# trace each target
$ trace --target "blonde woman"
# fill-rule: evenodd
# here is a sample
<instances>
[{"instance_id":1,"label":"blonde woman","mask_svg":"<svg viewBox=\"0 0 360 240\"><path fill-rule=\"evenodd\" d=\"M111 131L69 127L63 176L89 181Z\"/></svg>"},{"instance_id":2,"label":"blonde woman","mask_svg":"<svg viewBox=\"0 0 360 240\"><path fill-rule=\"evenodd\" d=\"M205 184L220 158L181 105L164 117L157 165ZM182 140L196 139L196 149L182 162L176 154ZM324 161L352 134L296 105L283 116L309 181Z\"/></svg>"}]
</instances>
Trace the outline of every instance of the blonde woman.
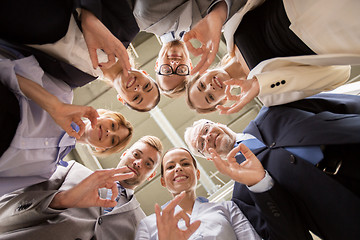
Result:
<instances>
[{"instance_id":1,"label":"blonde woman","mask_svg":"<svg viewBox=\"0 0 360 240\"><path fill-rule=\"evenodd\" d=\"M76 139L83 143L90 144L98 154L105 155L122 150L130 140L133 130L131 124L119 113L106 110L97 111L91 107L72 105L73 91L67 84L43 71L33 56L13 60L4 57L0 51L0 82L13 93L20 108L20 119L15 132L9 140L7 147L1 154L0 163L0 177L1 181L0 195L27 186L47 180L56 169L58 164L67 165L62 159L75 145ZM84 122L81 117L90 119ZM8 118L5 114L2 118Z\"/></svg>"}]
</instances>

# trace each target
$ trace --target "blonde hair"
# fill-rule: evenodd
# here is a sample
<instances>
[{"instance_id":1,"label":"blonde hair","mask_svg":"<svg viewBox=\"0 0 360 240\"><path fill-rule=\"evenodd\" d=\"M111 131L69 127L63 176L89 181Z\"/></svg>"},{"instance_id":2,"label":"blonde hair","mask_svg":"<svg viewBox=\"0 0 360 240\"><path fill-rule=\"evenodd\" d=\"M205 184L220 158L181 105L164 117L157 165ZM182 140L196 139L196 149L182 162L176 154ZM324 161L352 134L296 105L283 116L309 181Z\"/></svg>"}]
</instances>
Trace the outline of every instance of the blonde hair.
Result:
<instances>
[{"instance_id":1,"label":"blonde hair","mask_svg":"<svg viewBox=\"0 0 360 240\"><path fill-rule=\"evenodd\" d=\"M128 129L129 132L125 139L121 141L116 145L106 149L102 151L97 151L93 149L93 153L97 156L101 156L101 157L110 155L111 154L119 152L125 148L126 146L130 141L132 137L133 132L133 128L131 124L123 115L118 112L113 111L105 109L97 109L97 113L98 112L100 116L108 117L113 119L117 122L119 126L123 126Z\"/></svg>"},{"instance_id":2,"label":"blonde hair","mask_svg":"<svg viewBox=\"0 0 360 240\"><path fill-rule=\"evenodd\" d=\"M161 94L162 94L170 98L176 98L180 96L186 91L186 87L189 77L190 76L185 76L185 77L184 81L180 84L178 85L174 88L170 90L164 90L160 85L160 84L158 85L160 90L161 90ZM156 80L157 78L159 76L156 76Z\"/></svg>"},{"instance_id":3,"label":"blonde hair","mask_svg":"<svg viewBox=\"0 0 360 240\"><path fill-rule=\"evenodd\" d=\"M227 100L225 99L222 100L218 102L215 106L208 108L199 108L195 107L193 103L190 98L190 88L198 81L201 76L200 74L196 74L187 84L186 91L186 101L190 109L192 109L201 114L213 112L217 110L216 107L216 106L225 104Z\"/></svg>"},{"instance_id":4,"label":"blonde hair","mask_svg":"<svg viewBox=\"0 0 360 240\"><path fill-rule=\"evenodd\" d=\"M142 137L136 142L142 142L149 145L155 149L162 155L163 150L163 146L161 141L158 137L154 136L147 135Z\"/></svg>"}]
</instances>

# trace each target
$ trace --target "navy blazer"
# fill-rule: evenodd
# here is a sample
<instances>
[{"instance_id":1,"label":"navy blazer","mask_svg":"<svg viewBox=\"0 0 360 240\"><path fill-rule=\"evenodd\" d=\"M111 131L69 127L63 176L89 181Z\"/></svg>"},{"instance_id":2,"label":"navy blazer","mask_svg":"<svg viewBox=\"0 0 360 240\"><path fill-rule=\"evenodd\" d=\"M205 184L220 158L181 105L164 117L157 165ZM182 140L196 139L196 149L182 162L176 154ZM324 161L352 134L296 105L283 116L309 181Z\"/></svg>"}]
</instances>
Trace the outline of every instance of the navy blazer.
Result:
<instances>
[{"instance_id":1,"label":"navy blazer","mask_svg":"<svg viewBox=\"0 0 360 240\"><path fill-rule=\"evenodd\" d=\"M265 239L312 239L309 233L309 229L324 239L360 239L359 221L360 209L360 200L355 194L311 164L287 151L283 147L289 146L326 145L360 143L360 96L325 94L320 94L309 98L285 105L262 108L256 119L251 122L244 131L253 135L263 142L268 148L260 152L254 152L275 181L274 187L265 193L251 193L247 187L239 183L235 183L233 195L233 199L247 217L259 234Z\"/></svg>"}]
</instances>

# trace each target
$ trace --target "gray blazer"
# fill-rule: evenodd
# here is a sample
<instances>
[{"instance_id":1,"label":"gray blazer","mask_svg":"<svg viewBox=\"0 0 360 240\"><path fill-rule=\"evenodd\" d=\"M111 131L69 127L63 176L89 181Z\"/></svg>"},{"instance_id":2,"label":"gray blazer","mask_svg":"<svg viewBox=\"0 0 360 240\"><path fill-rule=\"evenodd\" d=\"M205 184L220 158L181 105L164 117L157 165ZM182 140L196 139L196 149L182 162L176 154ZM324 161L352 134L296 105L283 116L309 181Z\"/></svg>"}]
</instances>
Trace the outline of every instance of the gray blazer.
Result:
<instances>
[{"instance_id":1,"label":"gray blazer","mask_svg":"<svg viewBox=\"0 0 360 240\"><path fill-rule=\"evenodd\" d=\"M140 205L134 196L129 202L120 206L116 206L113 211L105 215L103 213L103 209L99 207L83 208L70 208L62 210L55 210L48 207L53 198L58 191L69 189L77 184L93 172L80 164L71 160L66 168L59 166L55 173L48 181L5 195L0 198L0 239L35 239L39 240L46 239L90 239L94 236L98 239L134 239L136 228L141 219L145 217L145 213L141 210ZM100 191L100 196L104 198L105 191Z\"/></svg>"},{"instance_id":2,"label":"gray blazer","mask_svg":"<svg viewBox=\"0 0 360 240\"><path fill-rule=\"evenodd\" d=\"M169 1L159 0L131 0L133 4L133 13L140 30L156 34L156 35L161 36L171 31L177 33L183 31L188 31L207 14L216 3L220 2L220 0L173 0ZM246 0L225 0L228 7L228 17L231 17L236 12L245 4Z\"/></svg>"}]
</instances>

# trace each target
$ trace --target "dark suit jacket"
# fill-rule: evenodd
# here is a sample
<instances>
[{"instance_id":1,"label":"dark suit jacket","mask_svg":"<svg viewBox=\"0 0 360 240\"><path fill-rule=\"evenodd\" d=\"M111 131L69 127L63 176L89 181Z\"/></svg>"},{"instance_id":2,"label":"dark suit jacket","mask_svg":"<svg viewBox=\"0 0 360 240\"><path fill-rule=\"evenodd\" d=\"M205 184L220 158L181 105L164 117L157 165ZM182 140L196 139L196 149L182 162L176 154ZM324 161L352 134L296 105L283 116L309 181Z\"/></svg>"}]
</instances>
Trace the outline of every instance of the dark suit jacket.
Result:
<instances>
[{"instance_id":1,"label":"dark suit jacket","mask_svg":"<svg viewBox=\"0 0 360 240\"><path fill-rule=\"evenodd\" d=\"M0 37L7 40L26 44L42 44L55 42L61 38L66 34L69 24L71 14L74 14L76 20L78 20L76 9L81 8L86 9L90 11L127 47L139 31L137 24L127 1L99 0L54 0L50 1L46 0L29 1L23 0L16 1L6 0L2 5L0 9ZM78 23L81 28L80 22Z\"/></svg>"},{"instance_id":2,"label":"dark suit jacket","mask_svg":"<svg viewBox=\"0 0 360 240\"><path fill-rule=\"evenodd\" d=\"M52 1L42 0L34 2L22 0L18 1L12 1L6 0L0 9L0 38L7 40L0 43L0 45L4 45L17 50L26 56L34 55L45 72L49 73L53 76L62 80L74 88L81 86L97 78L79 70L72 66L30 47L24 46L21 44L42 44L55 42L65 36L69 26L71 14L73 13L81 30L81 24L78 19L76 9L80 8L89 10L122 42L125 47L127 47L139 31L137 24L127 1L97 0L56 0Z\"/></svg>"},{"instance_id":3,"label":"dark suit jacket","mask_svg":"<svg viewBox=\"0 0 360 240\"><path fill-rule=\"evenodd\" d=\"M360 207L360 200L355 194L311 164L287 151L283 147L289 146L326 145L360 143L360 97L347 95L324 94L284 105L267 108L263 107L255 120L250 123L244 131L253 135L263 142L268 147L260 152L254 152L275 181L274 187L265 193L252 193L243 184L235 183L233 195L233 199L244 213L261 236L266 239L311 239L310 230L325 239L360 239L359 221Z\"/></svg>"}]
</instances>

